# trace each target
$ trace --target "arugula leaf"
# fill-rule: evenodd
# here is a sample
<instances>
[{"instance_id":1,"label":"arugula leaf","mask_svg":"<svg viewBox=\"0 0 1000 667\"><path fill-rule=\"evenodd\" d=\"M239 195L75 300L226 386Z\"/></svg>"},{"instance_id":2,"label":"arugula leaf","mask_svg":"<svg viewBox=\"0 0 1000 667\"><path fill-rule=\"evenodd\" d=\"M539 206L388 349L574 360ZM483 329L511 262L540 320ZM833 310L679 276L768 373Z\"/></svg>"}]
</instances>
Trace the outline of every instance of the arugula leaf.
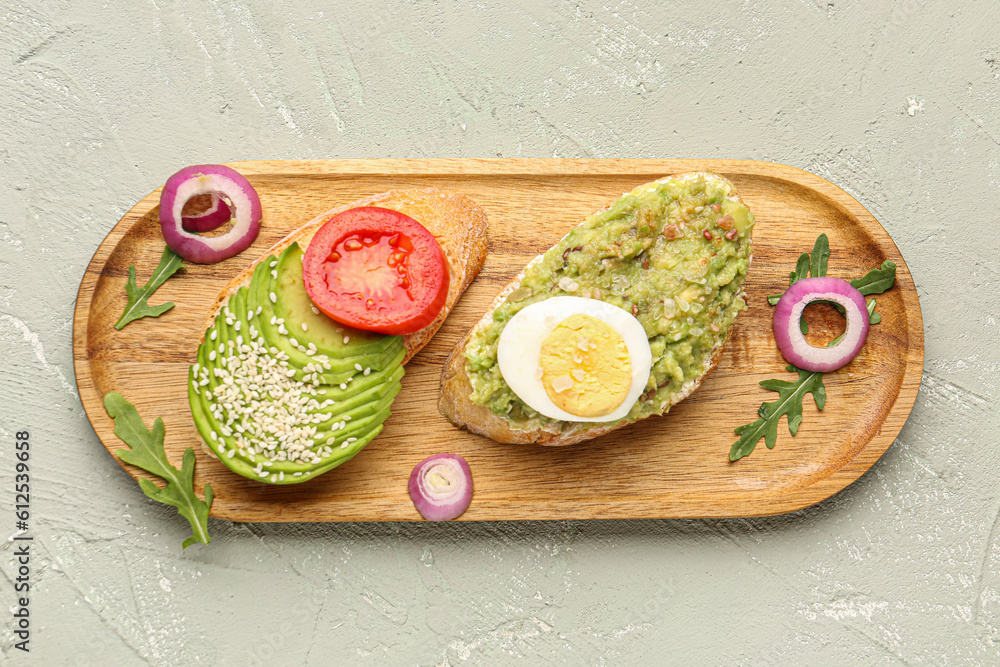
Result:
<instances>
[{"instance_id":1,"label":"arugula leaf","mask_svg":"<svg viewBox=\"0 0 1000 667\"><path fill-rule=\"evenodd\" d=\"M880 268L871 270L861 278L849 281L863 295L867 295L883 293L894 286L896 267L895 263L890 260L886 260L882 264Z\"/></svg>"},{"instance_id":2,"label":"arugula leaf","mask_svg":"<svg viewBox=\"0 0 1000 667\"><path fill-rule=\"evenodd\" d=\"M824 232L818 236L813 249L812 258L809 253L802 253L797 261L795 270L791 272L789 286L793 285L797 282L812 275L812 277L822 277L826 275L830 253L828 239ZM776 294L767 296L768 304L775 306L783 294ZM803 333L808 333L804 329Z\"/></svg>"},{"instance_id":3,"label":"arugula leaf","mask_svg":"<svg viewBox=\"0 0 1000 667\"><path fill-rule=\"evenodd\" d=\"M206 544L210 542L207 521L214 494L210 484L206 484L204 490L204 501L198 499L194 492L193 479L195 456L192 447L186 449L180 471L167 460L163 444L164 436L163 420L158 417L154 422L152 431L148 430L134 406L117 392L110 392L104 396L104 407L115 423L114 433L131 448L117 450L117 455L122 461L138 467L163 479L168 483L163 489L144 477L138 481L147 498L176 507L179 513L188 520L192 528L192 535L183 541L182 547L186 548L195 542Z\"/></svg>"},{"instance_id":4,"label":"arugula leaf","mask_svg":"<svg viewBox=\"0 0 1000 667\"><path fill-rule=\"evenodd\" d=\"M147 300L165 281L175 273L183 268L182 259L170 247L165 247L159 263L146 284L141 289L137 285L134 265L129 266L129 278L125 288L128 298L125 310L115 326L118 331L134 320L149 316L157 317L173 307L174 302L168 302L155 306L149 306Z\"/></svg>"},{"instance_id":5,"label":"arugula leaf","mask_svg":"<svg viewBox=\"0 0 1000 667\"><path fill-rule=\"evenodd\" d=\"M827 273L828 261L830 255L830 251L827 234L823 233L818 236L813 249L810 270L812 277L825 277Z\"/></svg>"},{"instance_id":6,"label":"arugula leaf","mask_svg":"<svg viewBox=\"0 0 1000 667\"><path fill-rule=\"evenodd\" d=\"M790 365L785 370L798 372L798 381L790 382L774 379L765 380L759 383L763 388L778 392L779 398L774 401L762 403L758 411L759 419L751 423L737 427L734 432L741 437L731 446L730 461L735 461L752 453L760 439L764 437L766 446L770 449L776 445L778 424L782 415L787 415L788 428L791 435L795 435L802 421L803 399L805 395L811 393L818 409L822 410L825 404L826 394L822 378L823 373L806 371Z\"/></svg>"},{"instance_id":7,"label":"arugula leaf","mask_svg":"<svg viewBox=\"0 0 1000 667\"><path fill-rule=\"evenodd\" d=\"M790 285L809 276L810 265L810 255L807 253L803 253L798 259L795 271L790 274Z\"/></svg>"}]
</instances>

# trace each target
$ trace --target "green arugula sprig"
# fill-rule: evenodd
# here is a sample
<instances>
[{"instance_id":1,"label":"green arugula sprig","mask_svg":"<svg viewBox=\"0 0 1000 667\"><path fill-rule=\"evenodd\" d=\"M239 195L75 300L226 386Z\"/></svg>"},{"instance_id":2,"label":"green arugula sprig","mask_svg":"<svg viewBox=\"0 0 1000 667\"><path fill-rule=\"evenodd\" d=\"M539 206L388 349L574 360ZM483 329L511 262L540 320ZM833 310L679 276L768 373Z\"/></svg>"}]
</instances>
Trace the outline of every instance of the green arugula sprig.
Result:
<instances>
[{"instance_id":1,"label":"green arugula sprig","mask_svg":"<svg viewBox=\"0 0 1000 667\"><path fill-rule=\"evenodd\" d=\"M148 281L141 289L137 284L134 264L129 266L129 278L125 288L128 298L125 310L115 326L118 331L134 320L146 317L157 317L176 305L172 302L168 302L155 306L149 306L147 300L168 278L178 271L183 269L182 259L170 247L165 247L158 265Z\"/></svg>"},{"instance_id":2,"label":"green arugula sprig","mask_svg":"<svg viewBox=\"0 0 1000 667\"><path fill-rule=\"evenodd\" d=\"M765 438L765 444L770 449L776 445L778 424L781 415L787 415L788 427L791 435L795 435L802 421L802 401L806 394L812 393L817 409L823 410L826 398L825 386L822 379L823 373L806 371L789 364L786 369L790 372L798 372L799 378L794 383L770 378L759 383L765 389L778 392L779 398L774 401L762 403L758 411L759 418L753 422L737 427L734 432L741 437L731 447L730 460L735 461L751 453L761 438Z\"/></svg>"},{"instance_id":3,"label":"green arugula sprig","mask_svg":"<svg viewBox=\"0 0 1000 667\"><path fill-rule=\"evenodd\" d=\"M155 418L152 431L148 430L134 406L117 392L110 392L104 396L104 407L115 423L114 433L131 448L117 450L117 455L122 461L138 467L163 479L167 482L163 489L144 477L138 482L145 495L155 501L176 507L179 513L189 521L193 534L182 542L182 547L186 548L195 543L209 544L210 540L208 532L208 516L214 495L211 485L206 483L204 490L204 500L198 499L194 492L193 477L195 455L192 448L187 448L183 456L182 466L180 471L168 461L164 448L164 426L161 418Z\"/></svg>"},{"instance_id":4,"label":"green arugula sprig","mask_svg":"<svg viewBox=\"0 0 1000 667\"><path fill-rule=\"evenodd\" d=\"M770 449L776 445L778 424L782 415L787 415L788 428L791 435L795 435L802 421L802 402L807 393L812 395L818 410L823 410L826 399L825 386L822 379L823 373L806 371L789 364L786 370L799 373L798 379L793 382L771 379L758 383L765 389L778 392L778 400L762 403L758 411L759 418L753 422L737 427L734 432L741 437L731 446L730 461L735 461L752 453L760 439L764 438L766 446ZM812 254L804 253L798 258L795 270L790 273L790 285L809 276L822 277L826 275L830 252L827 234L820 234L815 243ZM881 294L894 286L896 266L894 262L886 259L879 269L871 270L861 278L849 281L863 295ZM867 304L871 324L879 324L881 316L874 312L877 300L871 299ZM768 295L768 303L775 306L782 295ZM800 320L803 333L808 333L805 318ZM829 347L837 343L842 336L831 341ZM831 304L837 307L844 314L839 304Z\"/></svg>"}]
</instances>

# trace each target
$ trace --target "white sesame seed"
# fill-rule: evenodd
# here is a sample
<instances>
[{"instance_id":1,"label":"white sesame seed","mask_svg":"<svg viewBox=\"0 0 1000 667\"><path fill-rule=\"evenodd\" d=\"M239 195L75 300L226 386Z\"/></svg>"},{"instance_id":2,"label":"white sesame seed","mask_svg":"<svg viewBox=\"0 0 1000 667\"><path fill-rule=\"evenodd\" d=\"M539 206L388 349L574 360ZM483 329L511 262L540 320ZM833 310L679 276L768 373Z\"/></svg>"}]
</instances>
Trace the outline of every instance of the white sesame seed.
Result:
<instances>
[{"instance_id":1,"label":"white sesame seed","mask_svg":"<svg viewBox=\"0 0 1000 667\"><path fill-rule=\"evenodd\" d=\"M319 464L333 452L325 440L335 437L329 433L346 428L346 419L341 417L335 430L332 424L325 437L318 430L318 424L329 423L336 416L325 410L336 402L329 398L319 399L319 358L324 356L318 354L296 379L297 370L289 365L288 355L272 346L270 354L266 343L251 339L237 347L234 341L228 341L229 347L235 348L209 369L203 366L198 369L207 385L210 374L218 378L218 384L208 392L210 403L207 411L223 426L217 427L223 436L236 439L234 446L223 445L218 451L228 457L234 457L238 447L243 457L267 457L269 466L275 461ZM261 461L254 471L259 475L266 466ZM314 343L306 350L316 350Z\"/></svg>"},{"instance_id":2,"label":"white sesame seed","mask_svg":"<svg viewBox=\"0 0 1000 667\"><path fill-rule=\"evenodd\" d=\"M307 323L303 322L301 323L301 327L303 331L307 331L308 330L308 326Z\"/></svg>"},{"instance_id":3,"label":"white sesame seed","mask_svg":"<svg viewBox=\"0 0 1000 667\"><path fill-rule=\"evenodd\" d=\"M214 329L211 332L210 336L210 340L214 341L215 340L217 339L218 331Z\"/></svg>"},{"instance_id":4,"label":"white sesame seed","mask_svg":"<svg viewBox=\"0 0 1000 667\"><path fill-rule=\"evenodd\" d=\"M227 325L232 326L234 323L232 318L228 317L224 319Z\"/></svg>"},{"instance_id":5,"label":"white sesame seed","mask_svg":"<svg viewBox=\"0 0 1000 667\"><path fill-rule=\"evenodd\" d=\"M354 368L358 371L362 371L364 370L361 364L357 363L354 366Z\"/></svg>"},{"instance_id":6,"label":"white sesame seed","mask_svg":"<svg viewBox=\"0 0 1000 667\"><path fill-rule=\"evenodd\" d=\"M310 307L312 311L315 315L319 315L320 313L319 309L314 305Z\"/></svg>"},{"instance_id":7,"label":"white sesame seed","mask_svg":"<svg viewBox=\"0 0 1000 667\"><path fill-rule=\"evenodd\" d=\"M217 350L219 354L223 354L224 353L226 348L225 347L221 342L218 346Z\"/></svg>"},{"instance_id":8,"label":"white sesame seed","mask_svg":"<svg viewBox=\"0 0 1000 667\"><path fill-rule=\"evenodd\" d=\"M278 475L278 479L281 481L283 481L285 476L283 471L280 471Z\"/></svg>"},{"instance_id":9,"label":"white sesame seed","mask_svg":"<svg viewBox=\"0 0 1000 667\"><path fill-rule=\"evenodd\" d=\"M270 272L273 279L277 279L277 271L275 270L271 270L271 272Z\"/></svg>"},{"instance_id":10,"label":"white sesame seed","mask_svg":"<svg viewBox=\"0 0 1000 667\"><path fill-rule=\"evenodd\" d=\"M258 306L255 311L255 315L257 315L261 314L263 306Z\"/></svg>"},{"instance_id":11,"label":"white sesame seed","mask_svg":"<svg viewBox=\"0 0 1000 667\"><path fill-rule=\"evenodd\" d=\"M238 319L235 323L234 327L236 331L240 331L241 329L242 321Z\"/></svg>"},{"instance_id":12,"label":"white sesame seed","mask_svg":"<svg viewBox=\"0 0 1000 667\"><path fill-rule=\"evenodd\" d=\"M343 342L345 345L349 343L350 339L350 337L346 335L343 338Z\"/></svg>"},{"instance_id":13,"label":"white sesame seed","mask_svg":"<svg viewBox=\"0 0 1000 667\"><path fill-rule=\"evenodd\" d=\"M261 470L258 474L258 476L262 478L267 477L271 473Z\"/></svg>"},{"instance_id":14,"label":"white sesame seed","mask_svg":"<svg viewBox=\"0 0 1000 667\"><path fill-rule=\"evenodd\" d=\"M209 353L209 357L208 357L210 361L215 361L217 357L217 354L215 350L213 350Z\"/></svg>"},{"instance_id":15,"label":"white sesame seed","mask_svg":"<svg viewBox=\"0 0 1000 667\"><path fill-rule=\"evenodd\" d=\"M199 371L201 367L199 363L195 363L192 370L194 374L198 374Z\"/></svg>"},{"instance_id":16,"label":"white sesame seed","mask_svg":"<svg viewBox=\"0 0 1000 667\"><path fill-rule=\"evenodd\" d=\"M347 388L347 387L346 383L341 383L339 386L341 390L346 390Z\"/></svg>"},{"instance_id":17,"label":"white sesame seed","mask_svg":"<svg viewBox=\"0 0 1000 667\"><path fill-rule=\"evenodd\" d=\"M289 339L290 344L294 347L298 347L300 345L299 344L296 338L293 337Z\"/></svg>"},{"instance_id":18,"label":"white sesame seed","mask_svg":"<svg viewBox=\"0 0 1000 667\"><path fill-rule=\"evenodd\" d=\"M368 376L370 373L372 368L368 367L364 369L363 374L364 376Z\"/></svg>"},{"instance_id":19,"label":"white sesame seed","mask_svg":"<svg viewBox=\"0 0 1000 667\"><path fill-rule=\"evenodd\" d=\"M275 292L270 292L269 294L269 298L272 303L276 303L277 298Z\"/></svg>"},{"instance_id":20,"label":"white sesame seed","mask_svg":"<svg viewBox=\"0 0 1000 667\"><path fill-rule=\"evenodd\" d=\"M218 435L214 430L210 432L209 436L212 440L216 440L218 439Z\"/></svg>"},{"instance_id":21,"label":"white sesame seed","mask_svg":"<svg viewBox=\"0 0 1000 667\"><path fill-rule=\"evenodd\" d=\"M276 267L278 262L276 258L275 260L274 260L270 263L270 267Z\"/></svg>"}]
</instances>

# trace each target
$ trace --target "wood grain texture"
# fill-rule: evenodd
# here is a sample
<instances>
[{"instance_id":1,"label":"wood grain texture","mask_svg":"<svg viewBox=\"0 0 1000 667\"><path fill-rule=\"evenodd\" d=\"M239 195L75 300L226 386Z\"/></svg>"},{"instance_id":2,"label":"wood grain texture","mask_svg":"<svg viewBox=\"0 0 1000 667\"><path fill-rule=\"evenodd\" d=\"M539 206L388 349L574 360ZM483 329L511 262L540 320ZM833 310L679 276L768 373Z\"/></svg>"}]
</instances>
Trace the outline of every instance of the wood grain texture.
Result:
<instances>
[{"instance_id":1,"label":"wood grain texture","mask_svg":"<svg viewBox=\"0 0 1000 667\"><path fill-rule=\"evenodd\" d=\"M96 252L81 282L74 320L74 363L81 400L98 437L111 453L122 446L100 401L107 391L120 391L149 423L159 415L165 420L167 456L178 463L185 447L197 450L196 487L210 481L216 494L212 517L240 521L372 521L421 519L407 497L406 481L413 466L428 455L448 450L466 457L476 480L473 504L459 520L724 517L769 515L796 510L826 498L854 481L888 449L913 409L924 363L922 319L913 280L894 243L874 218L847 193L815 175L774 163L727 160L432 159L422 160L261 161L232 163L259 191L265 212L261 236L244 254L213 266L190 265L157 291L150 303L173 301L178 305L158 319L141 319L116 332L112 326L123 309L128 265L135 264L140 283L150 275L164 246L157 221L158 190L142 200L121 219ZM260 484L233 474L199 449L186 398L186 372L194 358L206 312L223 286L269 246L322 211L387 189L428 186L468 195L485 208L490 221L490 252L483 270L432 341L408 365L402 389L383 433L353 460L309 483L280 487ZM584 217L639 184L673 173L712 170L731 179L756 217L754 261L746 283L750 310L739 317L721 362L696 393L665 415L566 449L499 444L452 427L437 411L440 369L451 348L482 315L498 289ZM782 422L775 450L759 445L754 454L732 465L727 459L736 426L754 420L760 402L774 398L757 383L771 377L793 379L774 343L766 295L783 291L796 259L822 231L828 234L832 250L829 275L853 279L889 258L898 265L896 288L877 297L883 323L873 327L862 353L847 367L825 376L828 399L823 413L806 400L802 428L791 438ZM820 341L834 336L838 317L813 306L810 336ZM134 478L145 474L123 465Z\"/></svg>"}]
</instances>

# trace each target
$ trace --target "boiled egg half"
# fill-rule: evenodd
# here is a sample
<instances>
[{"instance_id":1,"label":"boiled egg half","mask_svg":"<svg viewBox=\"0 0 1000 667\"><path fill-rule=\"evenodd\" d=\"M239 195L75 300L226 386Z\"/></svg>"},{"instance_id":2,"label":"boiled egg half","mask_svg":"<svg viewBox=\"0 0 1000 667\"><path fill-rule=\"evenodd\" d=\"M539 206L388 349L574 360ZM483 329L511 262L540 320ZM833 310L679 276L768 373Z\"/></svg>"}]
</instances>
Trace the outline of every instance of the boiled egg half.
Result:
<instances>
[{"instance_id":1,"label":"boiled egg half","mask_svg":"<svg viewBox=\"0 0 1000 667\"><path fill-rule=\"evenodd\" d=\"M499 338L497 354L499 368L506 383L519 398L536 411L553 419L578 422L609 422L624 418L645 390L652 364L652 355L646 333L637 319L624 310L604 301L570 296L548 298L523 308L508 321Z\"/></svg>"}]
</instances>

